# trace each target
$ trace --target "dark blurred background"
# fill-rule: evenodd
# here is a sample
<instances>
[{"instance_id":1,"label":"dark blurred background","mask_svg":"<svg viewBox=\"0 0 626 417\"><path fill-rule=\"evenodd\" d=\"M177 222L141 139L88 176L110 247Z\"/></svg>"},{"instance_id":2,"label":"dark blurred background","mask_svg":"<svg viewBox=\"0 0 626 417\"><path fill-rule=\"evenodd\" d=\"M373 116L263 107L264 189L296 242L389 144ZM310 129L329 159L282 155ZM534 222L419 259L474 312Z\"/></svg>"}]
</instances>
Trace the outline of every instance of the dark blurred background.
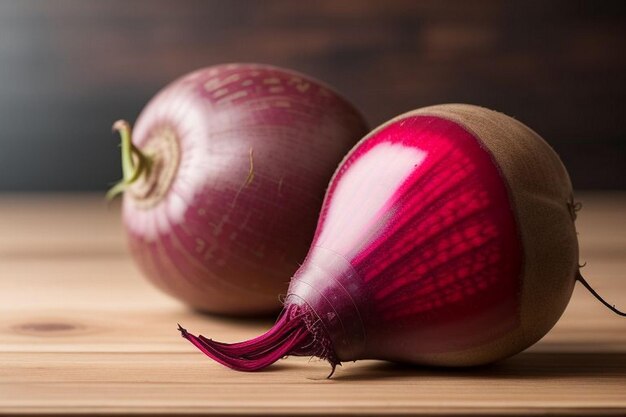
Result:
<instances>
[{"instance_id":1,"label":"dark blurred background","mask_svg":"<svg viewBox=\"0 0 626 417\"><path fill-rule=\"evenodd\" d=\"M252 1L248 0L178 1L17 0L0 2L0 191L104 190L121 175L117 139L110 129L112 122L121 117L134 120L147 100L169 81L196 68L224 62L264 62L295 69L329 82L359 106L373 126L399 113L430 104L449 102L466 102L490 107L514 116L541 133L562 156L577 189L626 189L626 1L436 1L292 0Z\"/></svg>"}]
</instances>

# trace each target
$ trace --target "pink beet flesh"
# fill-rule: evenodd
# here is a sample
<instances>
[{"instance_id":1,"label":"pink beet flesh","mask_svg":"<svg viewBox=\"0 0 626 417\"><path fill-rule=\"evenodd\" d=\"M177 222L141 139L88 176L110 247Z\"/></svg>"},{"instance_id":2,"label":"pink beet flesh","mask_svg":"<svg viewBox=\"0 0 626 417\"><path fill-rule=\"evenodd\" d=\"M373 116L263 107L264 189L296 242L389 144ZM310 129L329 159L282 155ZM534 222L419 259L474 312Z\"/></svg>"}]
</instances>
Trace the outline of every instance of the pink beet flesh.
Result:
<instances>
[{"instance_id":1,"label":"pink beet flesh","mask_svg":"<svg viewBox=\"0 0 626 417\"><path fill-rule=\"evenodd\" d=\"M479 347L515 329L519 324L522 248L506 185L492 157L472 134L453 122L438 117L410 116L392 123L371 135L354 148L336 172L326 196L313 243L304 263L292 279L285 308L293 316L295 310L308 319L285 320L285 312L271 331L257 339L251 356L245 344L223 344L205 339L211 348L202 351L218 361L237 370L259 370L285 355L308 353L333 362L371 358L426 364L430 356ZM293 335L287 340L275 337L276 333ZM198 339L184 332L184 336L193 341ZM320 345L311 349L311 343Z\"/></svg>"}]
</instances>

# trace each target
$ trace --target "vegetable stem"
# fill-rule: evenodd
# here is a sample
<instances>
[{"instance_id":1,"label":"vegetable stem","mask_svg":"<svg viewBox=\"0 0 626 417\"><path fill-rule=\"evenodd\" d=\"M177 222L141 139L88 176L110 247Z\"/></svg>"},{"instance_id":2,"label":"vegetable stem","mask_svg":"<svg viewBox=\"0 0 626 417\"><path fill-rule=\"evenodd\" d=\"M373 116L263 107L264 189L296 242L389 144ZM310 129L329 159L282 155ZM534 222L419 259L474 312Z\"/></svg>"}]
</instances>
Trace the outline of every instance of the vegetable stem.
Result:
<instances>
[{"instance_id":1,"label":"vegetable stem","mask_svg":"<svg viewBox=\"0 0 626 417\"><path fill-rule=\"evenodd\" d=\"M113 130L120 134L121 142L121 153L123 178L111 188L109 190L106 195L107 200L112 200L119 194L123 193L127 187L137 181L143 173L149 174L152 164L152 159L139 150L132 142L132 130L129 123L124 120L118 120L113 125Z\"/></svg>"}]
</instances>

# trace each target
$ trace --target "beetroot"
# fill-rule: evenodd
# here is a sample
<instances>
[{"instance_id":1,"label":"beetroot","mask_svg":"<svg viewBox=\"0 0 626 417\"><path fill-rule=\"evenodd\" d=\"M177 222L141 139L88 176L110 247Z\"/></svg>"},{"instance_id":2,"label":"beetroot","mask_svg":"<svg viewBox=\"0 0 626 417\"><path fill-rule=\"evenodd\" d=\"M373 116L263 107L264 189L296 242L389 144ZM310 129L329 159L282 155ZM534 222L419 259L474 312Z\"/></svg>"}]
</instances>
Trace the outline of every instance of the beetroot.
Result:
<instances>
[{"instance_id":1,"label":"beetroot","mask_svg":"<svg viewBox=\"0 0 626 417\"><path fill-rule=\"evenodd\" d=\"M293 277L280 318L268 333L247 342L227 344L191 334L181 328L182 335L215 360L236 370L257 371L286 355L312 355L328 360L334 366L341 362L368 358L429 365L460 366L484 364L513 355L538 341L556 323L567 305L577 278L587 285L579 273L577 236L574 224L576 208L569 176L555 152L532 130L506 115L471 105L439 105L418 110L397 117L369 134L348 154L333 177L324 202L315 236L305 262Z\"/></svg>"}]
</instances>

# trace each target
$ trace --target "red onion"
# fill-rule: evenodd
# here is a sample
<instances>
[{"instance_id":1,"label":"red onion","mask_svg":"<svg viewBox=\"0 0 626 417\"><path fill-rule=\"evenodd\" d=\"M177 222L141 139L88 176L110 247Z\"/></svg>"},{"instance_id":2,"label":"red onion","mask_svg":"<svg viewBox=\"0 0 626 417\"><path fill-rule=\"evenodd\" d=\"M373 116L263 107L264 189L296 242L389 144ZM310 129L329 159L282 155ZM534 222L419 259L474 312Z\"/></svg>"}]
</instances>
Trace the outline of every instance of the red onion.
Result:
<instances>
[{"instance_id":1,"label":"red onion","mask_svg":"<svg viewBox=\"0 0 626 417\"><path fill-rule=\"evenodd\" d=\"M576 207L568 174L554 151L532 130L503 114L470 105L441 105L414 111L391 120L364 138L345 158L330 183L313 242L305 262L292 279L282 314L269 332L248 342L227 344L192 335L180 327L183 336L216 361L237 370L252 371L262 369L285 355L318 356L333 364L367 358L431 365L458 366L485 364L514 354L537 342L556 322L568 303L577 278L587 285L578 272L578 248L574 223Z\"/></svg>"},{"instance_id":2,"label":"red onion","mask_svg":"<svg viewBox=\"0 0 626 417\"><path fill-rule=\"evenodd\" d=\"M302 74L270 66L251 64L232 64L205 68L187 75L169 85L154 97L139 116L132 137L128 124L119 121L114 128L122 133L124 179L109 195L124 191L123 219L133 257L145 275L157 286L196 309L212 312L234 314L268 313L280 307L278 295L288 287L286 277L291 276L305 257L328 181L340 160L366 131L365 122L354 107L327 86Z\"/></svg>"}]
</instances>

